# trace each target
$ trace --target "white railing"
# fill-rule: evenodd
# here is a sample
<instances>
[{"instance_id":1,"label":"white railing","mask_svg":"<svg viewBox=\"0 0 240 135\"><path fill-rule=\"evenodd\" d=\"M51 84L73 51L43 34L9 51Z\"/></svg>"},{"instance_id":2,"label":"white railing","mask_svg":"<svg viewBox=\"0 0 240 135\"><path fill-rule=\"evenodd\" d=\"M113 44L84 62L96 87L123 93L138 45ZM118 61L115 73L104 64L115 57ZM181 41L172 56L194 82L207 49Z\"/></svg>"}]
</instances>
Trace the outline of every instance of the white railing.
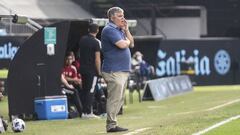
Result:
<instances>
[{"instance_id":1,"label":"white railing","mask_svg":"<svg viewBox=\"0 0 240 135\"><path fill-rule=\"evenodd\" d=\"M0 25L1 35L4 36L4 34L7 35L31 35L36 31L30 27L31 26L21 24L17 24L12 22L12 18L9 18L15 14L17 13L15 12L11 9L5 6L4 4L0 3Z\"/></svg>"}]
</instances>

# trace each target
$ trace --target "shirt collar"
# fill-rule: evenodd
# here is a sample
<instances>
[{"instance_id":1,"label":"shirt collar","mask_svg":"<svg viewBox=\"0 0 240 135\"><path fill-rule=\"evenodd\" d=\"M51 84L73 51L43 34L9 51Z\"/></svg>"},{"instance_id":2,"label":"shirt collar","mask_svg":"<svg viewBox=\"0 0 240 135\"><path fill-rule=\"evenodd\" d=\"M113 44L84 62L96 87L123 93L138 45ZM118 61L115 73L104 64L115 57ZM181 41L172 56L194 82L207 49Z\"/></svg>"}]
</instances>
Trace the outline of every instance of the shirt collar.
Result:
<instances>
[{"instance_id":1,"label":"shirt collar","mask_svg":"<svg viewBox=\"0 0 240 135\"><path fill-rule=\"evenodd\" d=\"M111 22L109 22L108 25L112 27L121 31L121 27L120 29L118 26Z\"/></svg>"}]
</instances>

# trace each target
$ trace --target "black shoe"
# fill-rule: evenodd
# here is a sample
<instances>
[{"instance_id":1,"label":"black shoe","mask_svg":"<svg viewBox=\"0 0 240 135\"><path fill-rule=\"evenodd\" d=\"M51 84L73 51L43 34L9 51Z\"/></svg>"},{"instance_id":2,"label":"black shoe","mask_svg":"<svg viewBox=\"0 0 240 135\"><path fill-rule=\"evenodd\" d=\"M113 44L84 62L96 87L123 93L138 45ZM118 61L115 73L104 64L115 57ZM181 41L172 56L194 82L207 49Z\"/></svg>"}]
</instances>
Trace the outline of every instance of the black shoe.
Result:
<instances>
[{"instance_id":1,"label":"black shoe","mask_svg":"<svg viewBox=\"0 0 240 135\"><path fill-rule=\"evenodd\" d=\"M109 132L119 132L128 131L128 129L126 128L122 128L118 126L114 127L116 128L112 128L106 131Z\"/></svg>"}]
</instances>

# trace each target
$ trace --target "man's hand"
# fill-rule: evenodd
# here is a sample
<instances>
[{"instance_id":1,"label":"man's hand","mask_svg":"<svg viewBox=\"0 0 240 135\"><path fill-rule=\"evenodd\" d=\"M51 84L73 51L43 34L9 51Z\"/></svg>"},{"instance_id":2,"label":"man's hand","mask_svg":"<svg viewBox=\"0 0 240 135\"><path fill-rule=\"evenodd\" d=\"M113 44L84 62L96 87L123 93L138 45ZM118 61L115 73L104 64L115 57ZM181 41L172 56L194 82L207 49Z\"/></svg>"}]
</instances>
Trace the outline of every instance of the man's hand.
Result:
<instances>
[{"instance_id":1,"label":"man's hand","mask_svg":"<svg viewBox=\"0 0 240 135\"><path fill-rule=\"evenodd\" d=\"M128 30L129 32L128 24L126 20L124 18L124 27L122 27L122 30L124 30L125 34Z\"/></svg>"},{"instance_id":2,"label":"man's hand","mask_svg":"<svg viewBox=\"0 0 240 135\"><path fill-rule=\"evenodd\" d=\"M66 86L68 89L74 89L74 86L70 84Z\"/></svg>"}]
</instances>

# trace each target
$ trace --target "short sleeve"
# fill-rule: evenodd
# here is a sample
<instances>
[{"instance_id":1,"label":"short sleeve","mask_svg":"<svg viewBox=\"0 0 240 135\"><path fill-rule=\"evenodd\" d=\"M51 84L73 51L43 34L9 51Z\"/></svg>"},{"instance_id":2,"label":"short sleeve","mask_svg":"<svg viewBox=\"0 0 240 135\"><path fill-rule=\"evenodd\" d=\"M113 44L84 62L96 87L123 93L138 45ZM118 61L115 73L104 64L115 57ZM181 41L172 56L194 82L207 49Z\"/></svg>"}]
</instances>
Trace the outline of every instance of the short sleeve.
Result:
<instances>
[{"instance_id":1,"label":"short sleeve","mask_svg":"<svg viewBox=\"0 0 240 135\"><path fill-rule=\"evenodd\" d=\"M94 48L95 53L96 52L100 51L101 44L99 43L101 43L97 38L96 40Z\"/></svg>"},{"instance_id":2,"label":"short sleeve","mask_svg":"<svg viewBox=\"0 0 240 135\"><path fill-rule=\"evenodd\" d=\"M119 33L121 32L119 32L115 29L108 29L107 34L107 36L110 38L108 38L112 44L114 44L119 41L122 40L122 35Z\"/></svg>"}]
</instances>

